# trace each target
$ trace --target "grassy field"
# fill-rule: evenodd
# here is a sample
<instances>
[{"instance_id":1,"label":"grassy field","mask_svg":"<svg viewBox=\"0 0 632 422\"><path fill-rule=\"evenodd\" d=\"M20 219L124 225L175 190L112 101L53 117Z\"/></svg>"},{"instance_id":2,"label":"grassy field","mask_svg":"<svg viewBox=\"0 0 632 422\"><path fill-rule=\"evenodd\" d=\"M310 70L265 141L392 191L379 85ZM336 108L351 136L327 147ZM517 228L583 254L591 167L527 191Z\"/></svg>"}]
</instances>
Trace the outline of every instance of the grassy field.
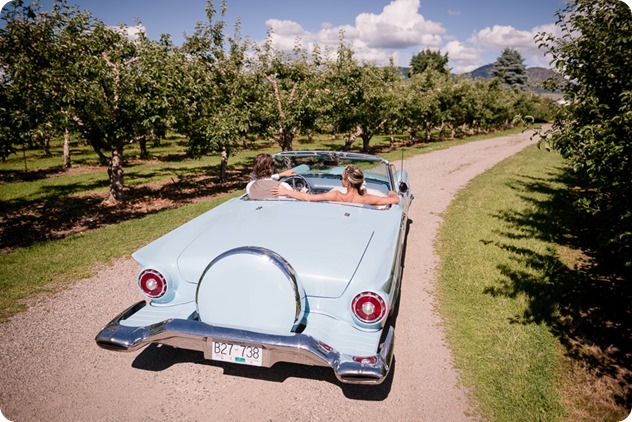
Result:
<instances>
[{"instance_id":1,"label":"grassy field","mask_svg":"<svg viewBox=\"0 0 632 422\"><path fill-rule=\"evenodd\" d=\"M566 287L561 281L573 279L572 269L582 253L569 246L559 223L561 206L556 202L568 188L562 176L563 165L559 155L529 148L477 178L461 192L446 214L438 245L443 264L439 286L439 302L454 353L465 383L472 388L474 404L486 420L501 421L564 420L620 420L621 408L613 404L611 387L596 395L593 378L567 358L562 342L566 313L560 313L559 290ZM0 254L0 321L23 309L28 298L35 294L53 292L92 274L100 266L130 255L134 250L211 208L239 194L242 190L222 194L221 189L210 199L119 222L63 238L10 249ZM73 146L73 168L68 172L62 171L60 145L54 145L52 158L44 157L38 152L21 153L0 165L0 222L11 212L44 212L49 201L94 195L107 196L107 173L87 147ZM147 161L138 160L138 150L131 146L126 151L125 182L132 189L150 184L165 184L201 174L216 174L220 158L208 156L196 161L186 158L181 138L173 136L165 140L160 148L150 150L151 158ZM376 152L393 161L480 138L410 145L398 139L397 150L389 151L387 137L381 137L371 142ZM230 167L239 178L248 174L254 156L261 152L276 153L280 149L271 143L260 142L230 157ZM295 142L294 149L340 149L342 142L321 138L312 143L302 140ZM588 387L582 390L576 386L585 382ZM245 186L246 180L239 179L238 186Z\"/></svg>"}]
</instances>

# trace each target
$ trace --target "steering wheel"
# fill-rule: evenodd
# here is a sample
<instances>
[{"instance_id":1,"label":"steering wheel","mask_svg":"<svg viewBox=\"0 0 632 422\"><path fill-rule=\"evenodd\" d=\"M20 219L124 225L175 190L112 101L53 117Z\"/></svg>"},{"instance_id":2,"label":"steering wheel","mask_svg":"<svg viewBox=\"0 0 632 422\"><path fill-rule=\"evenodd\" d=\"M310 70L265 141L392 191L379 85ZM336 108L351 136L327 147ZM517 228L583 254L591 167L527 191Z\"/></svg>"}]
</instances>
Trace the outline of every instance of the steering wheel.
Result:
<instances>
[{"instance_id":1,"label":"steering wheel","mask_svg":"<svg viewBox=\"0 0 632 422\"><path fill-rule=\"evenodd\" d=\"M299 174L295 174L295 175L282 178L280 181L291 185L294 191L305 192L312 194L313 192L313 188L305 177Z\"/></svg>"}]
</instances>

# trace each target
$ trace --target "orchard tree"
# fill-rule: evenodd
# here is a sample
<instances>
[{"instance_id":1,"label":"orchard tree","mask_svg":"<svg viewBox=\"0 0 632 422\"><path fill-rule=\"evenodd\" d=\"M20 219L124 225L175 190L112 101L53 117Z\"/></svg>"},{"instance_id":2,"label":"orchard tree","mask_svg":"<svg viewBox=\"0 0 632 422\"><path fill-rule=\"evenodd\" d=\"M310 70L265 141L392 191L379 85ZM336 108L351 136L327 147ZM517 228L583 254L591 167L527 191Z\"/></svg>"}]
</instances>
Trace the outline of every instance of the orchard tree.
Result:
<instances>
[{"instance_id":1,"label":"orchard tree","mask_svg":"<svg viewBox=\"0 0 632 422\"><path fill-rule=\"evenodd\" d=\"M3 102L0 110L2 114L0 118L4 127L2 141L3 145L2 150L7 154L15 151L16 147L20 147L24 150L32 146L37 129L45 123L47 81L44 79L38 80L36 75L48 71L51 67L47 47L54 42L54 31L59 22L58 16L53 17L39 13L39 4L25 5L22 0L18 0L13 4L9 4L3 16L4 23L0 29L0 69L1 75L0 86Z\"/></svg>"},{"instance_id":2,"label":"orchard tree","mask_svg":"<svg viewBox=\"0 0 632 422\"><path fill-rule=\"evenodd\" d=\"M164 84L160 72L152 70L164 65L164 58L156 58L164 51L142 36L135 42L126 37L127 28L111 29L87 14L68 7L64 0L56 1L51 12L42 12L37 1L26 7L21 0L17 0L4 17L9 21L0 36L1 65L3 74L2 96L12 102L2 112L3 131L9 133L23 145L44 127L65 132L65 150L68 151L68 126L74 123L108 168L110 183L110 194L108 200L115 203L123 200L123 151L125 145L146 137L154 131L154 123L167 112L160 88ZM64 164L70 165L68 156Z\"/></svg>"},{"instance_id":3,"label":"orchard tree","mask_svg":"<svg viewBox=\"0 0 632 422\"><path fill-rule=\"evenodd\" d=\"M528 81L524 60L517 50L506 47L493 65L492 75L497 78L498 78L507 86L513 89L525 89L527 85Z\"/></svg>"},{"instance_id":4,"label":"orchard tree","mask_svg":"<svg viewBox=\"0 0 632 422\"><path fill-rule=\"evenodd\" d=\"M165 94L163 88L168 82L168 74L161 71L172 58L167 45L159 46L142 35L136 40L130 40L127 36L128 28L110 29L101 22L97 22L86 35L81 54L82 60L78 65L79 78L73 94L75 120L79 130L97 153L108 165L108 173L110 181L110 193L107 202L116 203L123 201L124 182L123 175L124 149L127 144L154 136L156 128L161 129L168 116L168 104L170 100Z\"/></svg>"},{"instance_id":5,"label":"orchard tree","mask_svg":"<svg viewBox=\"0 0 632 422\"><path fill-rule=\"evenodd\" d=\"M428 49L425 50L421 51L412 57L410 64L411 68L409 71L409 76L417 74L421 74L426 71L432 71L447 75L451 74L448 65L448 54L442 55L439 51Z\"/></svg>"},{"instance_id":6,"label":"orchard tree","mask_svg":"<svg viewBox=\"0 0 632 422\"><path fill-rule=\"evenodd\" d=\"M324 118L331 125L333 133L342 133L344 140L344 151L348 150L360 134L361 130L358 124L359 103L361 98L360 89L361 70L353 55L353 50L348 46L344 45L341 34L341 42L337 50L335 59L329 60L325 63L323 98L324 105L323 109L325 113Z\"/></svg>"},{"instance_id":7,"label":"orchard tree","mask_svg":"<svg viewBox=\"0 0 632 422\"><path fill-rule=\"evenodd\" d=\"M355 60L352 49L344 44L342 39L337 51L336 59L328 63L325 80L328 90L325 101L329 104L327 108L331 114L330 118L335 129L345 134L345 149L348 149L356 138L361 138L363 143L362 152L368 152L370 142L375 134L386 131L390 119L396 118L396 101L398 82L401 78L401 74L396 66L378 67L369 63L360 64Z\"/></svg>"},{"instance_id":8,"label":"orchard tree","mask_svg":"<svg viewBox=\"0 0 632 422\"><path fill-rule=\"evenodd\" d=\"M433 70L428 70L421 73L413 73L410 77L403 85L403 90L400 100L400 114L407 127L410 129L410 135L413 142L417 140L419 131L423 131L425 141L430 141L433 128L439 125L441 116L440 111L439 93L443 87L450 83L449 76Z\"/></svg>"},{"instance_id":9,"label":"orchard tree","mask_svg":"<svg viewBox=\"0 0 632 422\"><path fill-rule=\"evenodd\" d=\"M80 66L81 77L78 81L75 93L75 115L79 130L104 162L108 163L108 174L110 181L110 193L107 202L114 203L123 201L123 158L124 146L135 138L134 115L132 100L134 93L134 77L136 72L130 69L139 58L136 54L134 47L121 31L114 31L99 22L92 30L83 51L84 59ZM110 157L106 155L109 151Z\"/></svg>"},{"instance_id":10,"label":"orchard tree","mask_svg":"<svg viewBox=\"0 0 632 422\"><path fill-rule=\"evenodd\" d=\"M500 80L496 79L491 80L477 79L476 81L480 98L479 106L480 108L478 116L477 131L486 133L491 130L505 127L519 112L513 108L514 92L503 87L503 85Z\"/></svg>"},{"instance_id":11,"label":"orchard tree","mask_svg":"<svg viewBox=\"0 0 632 422\"><path fill-rule=\"evenodd\" d=\"M240 37L239 23L235 24L234 35L229 37L225 33L225 17L227 6L223 1L218 15L212 1L208 1L206 8L206 21L197 23L194 33L186 38L183 48L185 56L181 63L180 79L177 90L178 96L176 102L176 129L189 137L189 155L196 157L212 152L221 154L222 158L219 179L225 181L228 162L231 152L239 147L239 143L254 127L254 104L256 99L258 80L252 72L247 72L250 65L246 53L248 45Z\"/></svg>"},{"instance_id":12,"label":"orchard tree","mask_svg":"<svg viewBox=\"0 0 632 422\"><path fill-rule=\"evenodd\" d=\"M172 43L170 36L163 34L158 42L149 40L144 33L140 33L138 43L138 54L142 57L139 62L138 71L137 93L141 99L141 103L138 108L137 121L137 138L140 148L140 158L147 159L149 155L147 147L148 142L157 147L161 139L165 137L168 129L173 125L172 106L174 98L178 94L171 89L175 81L179 76L175 73L178 53Z\"/></svg>"},{"instance_id":13,"label":"orchard tree","mask_svg":"<svg viewBox=\"0 0 632 422\"><path fill-rule=\"evenodd\" d=\"M562 32L560 38L543 32L536 38L541 46L553 57L552 64L570 83L563 87L567 105L563 107L548 135L550 145L570 161L585 189L579 203L596 218L601 249L629 272L632 268L632 214L629 207L632 202L632 143L630 139L632 123L632 56L630 47L632 38L632 15L629 6L618 0L571 0L565 9L558 11L558 23Z\"/></svg>"},{"instance_id":14,"label":"orchard tree","mask_svg":"<svg viewBox=\"0 0 632 422\"><path fill-rule=\"evenodd\" d=\"M48 138L54 133L67 132L70 120L73 96L71 91L76 84L76 69L81 49L78 45L82 36L86 33L91 23L90 15L69 7L64 0L56 0L50 12L44 12L37 1L26 5L23 0L15 0L7 5L6 12L2 15L5 22L0 28L0 95L3 105L0 109L0 131L4 134L0 138L0 152L3 157L14 151L16 146L28 147L42 140L46 151ZM65 166L70 167L69 151L65 155Z\"/></svg>"},{"instance_id":15,"label":"orchard tree","mask_svg":"<svg viewBox=\"0 0 632 422\"><path fill-rule=\"evenodd\" d=\"M258 102L259 114L265 134L270 135L279 143L283 151L292 150L292 144L295 137L300 133L308 133L313 130L318 114L319 100L317 96L318 84L319 61L318 50L312 57L300 46L301 40L297 39L295 48L292 53L283 52L272 46L273 33L269 33L266 42L256 48L256 72L265 80L262 85Z\"/></svg>"},{"instance_id":16,"label":"orchard tree","mask_svg":"<svg viewBox=\"0 0 632 422\"><path fill-rule=\"evenodd\" d=\"M402 76L399 70L392 64L386 67L379 67L372 64L365 64L360 67L361 75L359 82L359 91L360 99L356 117L357 123L361 130L360 137L362 140L362 152L369 153L369 143L374 136L385 131L385 126L393 114L397 98L396 84Z\"/></svg>"}]
</instances>

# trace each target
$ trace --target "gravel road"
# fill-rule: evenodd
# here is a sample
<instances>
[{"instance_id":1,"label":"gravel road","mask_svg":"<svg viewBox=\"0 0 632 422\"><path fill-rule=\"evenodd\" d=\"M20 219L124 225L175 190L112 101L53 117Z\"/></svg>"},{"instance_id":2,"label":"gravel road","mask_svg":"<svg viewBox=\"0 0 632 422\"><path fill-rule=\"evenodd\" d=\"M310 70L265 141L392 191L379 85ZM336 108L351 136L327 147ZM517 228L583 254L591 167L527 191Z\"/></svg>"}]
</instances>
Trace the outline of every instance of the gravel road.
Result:
<instances>
[{"instance_id":1,"label":"gravel road","mask_svg":"<svg viewBox=\"0 0 632 422\"><path fill-rule=\"evenodd\" d=\"M202 353L152 345L137 353L116 353L97 348L93 337L112 317L140 297L135 285L138 266L132 259L123 259L99 271L94 277L82 280L55 297L34 301L28 309L0 325L0 411L11 421L283 421L348 421L355 420L459 421L474 419L466 391L459 383L459 376L452 364L452 355L445 341L440 318L434 310L435 271L438 260L433 248L433 240L442 221L441 215L456 193L474 177L534 142L527 133L469 143L405 160L415 198L411 208L412 225L409 233L400 305L396 326L395 364L391 376L380 386L349 386L340 384L330 369L279 363L271 368L257 368L204 361Z\"/></svg>"}]
</instances>

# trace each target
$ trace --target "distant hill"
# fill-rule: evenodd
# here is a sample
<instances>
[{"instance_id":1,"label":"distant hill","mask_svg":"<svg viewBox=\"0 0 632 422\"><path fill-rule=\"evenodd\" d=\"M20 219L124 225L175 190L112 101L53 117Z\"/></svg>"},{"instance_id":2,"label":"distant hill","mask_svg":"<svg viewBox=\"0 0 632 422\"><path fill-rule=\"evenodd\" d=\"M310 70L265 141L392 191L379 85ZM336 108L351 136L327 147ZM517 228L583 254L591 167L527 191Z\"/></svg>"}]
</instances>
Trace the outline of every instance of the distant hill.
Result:
<instances>
[{"instance_id":1,"label":"distant hill","mask_svg":"<svg viewBox=\"0 0 632 422\"><path fill-rule=\"evenodd\" d=\"M550 78L559 77L559 75L553 70L541 67L531 67L527 69L527 75L530 82L535 83L539 83L544 81ZM488 64L478 68L473 71L464 75L470 75L473 79L480 78L485 78L489 79L493 77L492 75L493 69L493 64Z\"/></svg>"},{"instance_id":2,"label":"distant hill","mask_svg":"<svg viewBox=\"0 0 632 422\"><path fill-rule=\"evenodd\" d=\"M493 64L488 64L478 68L471 72L464 74L465 76L469 75L470 76L474 79L480 78L489 79L493 78L492 74L493 68Z\"/></svg>"},{"instance_id":3,"label":"distant hill","mask_svg":"<svg viewBox=\"0 0 632 422\"><path fill-rule=\"evenodd\" d=\"M541 83L551 78L557 78L562 81L562 77L556 72L550 69L539 67L531 67L526 69L528 78L529 90L540 93L551 92L541 88ZM473 79L483 78L486 79L493 79L493 64L488 64L478 68L471 72L452 76L469 76ZM401 74L408 78L408 73L411 67L400 67Z\"/></svg>"},{"instance_id":4,"label":"distant hill","mask_svg":"<svg viewBox=\"0 0 632 422\"><path fill-rule=\"evenodd\" d=\"M549 92L541 87L541 84L548 79L555 78L562 80L562 77L556 72L550 69L539 67L531 67L526 69L528 80L529 88L533 91L541 93L545 92ZM470 76L474 79L481 78L489 79L493 78L492 71L493 73L493 64L488 64L478 68L473 71L466 74Z\"/></svg>"}]
</instances>

